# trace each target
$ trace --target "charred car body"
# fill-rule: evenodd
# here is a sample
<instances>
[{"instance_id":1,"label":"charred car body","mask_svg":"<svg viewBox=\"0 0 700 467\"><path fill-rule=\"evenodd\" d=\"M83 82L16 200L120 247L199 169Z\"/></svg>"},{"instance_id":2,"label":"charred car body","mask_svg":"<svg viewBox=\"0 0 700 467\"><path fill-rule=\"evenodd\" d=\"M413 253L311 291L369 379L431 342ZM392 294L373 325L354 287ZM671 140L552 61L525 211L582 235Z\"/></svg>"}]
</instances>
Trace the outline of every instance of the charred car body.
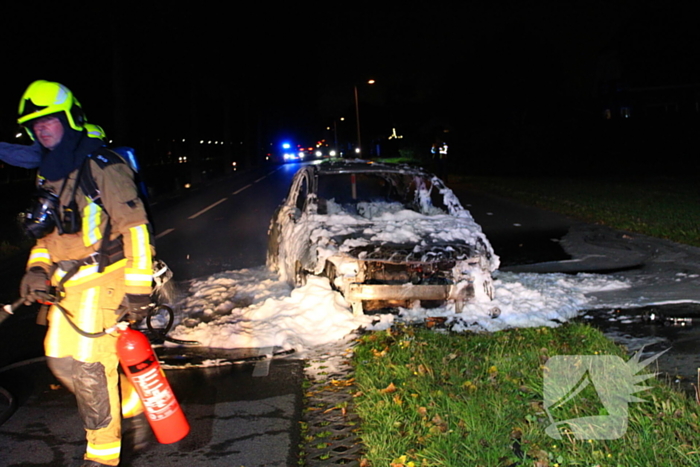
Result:
<instances>
[{"instance_id":1,"label":"charred car body","mask_svg":"<svg viewBox=\"0 0 700 467\"><path fill-rule=\"evenodd\" d=\"M324 162L303 167L294 176L288 196L274 214L269 227L267 266L294 286L303 285L307 274L325 275L351 305L354 313L385 307L410 307L416 300L427 304L454 303L456 313L460 312L466 302L474 300L485 301L493 299L492 271L498 267L499 260L480 228L451 191L438 178L419 169L404 165L382 164L359 160Z\"/></svg>"}]
</instances>

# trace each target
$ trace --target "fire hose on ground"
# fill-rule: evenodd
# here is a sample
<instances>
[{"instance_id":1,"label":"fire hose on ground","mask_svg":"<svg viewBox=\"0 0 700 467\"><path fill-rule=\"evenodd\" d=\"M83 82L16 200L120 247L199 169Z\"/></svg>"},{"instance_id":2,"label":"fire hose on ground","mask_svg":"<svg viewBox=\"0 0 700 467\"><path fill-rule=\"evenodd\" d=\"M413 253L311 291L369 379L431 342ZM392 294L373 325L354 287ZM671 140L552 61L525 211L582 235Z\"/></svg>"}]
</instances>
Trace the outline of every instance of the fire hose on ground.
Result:
<instances>
[{"instance_id":1,"label":"fire hose on ground","mask_svg":"<svg viewBox=\"0 0 700 467\"><path fill-rule=\"evenodd\" d=\"M161 398L163 393L171 394L166 408L167 413L149 413L149 404L144 404L148 420L159 442L167 444L181 440L189 431L189 426L158 363L157 359L147 338L140 332L130 329L127 323L121 320L127 315L127 310L121 311L117 319L117 324L100 332L91 333L83 331L70 318L71 314L59 304L57 297L48 293L42 292L37 294L41 303L53 305L62 313L72 328L80 335L90 338L97 338L115 332L119 332L117 350L123 370L133 384L143 401L147 400L154 378L160 379L158 393ZM188 341L172 338L167 335L174 323L174 311L169 305L153 303L144 321L150 333L165 341L181 345L199 345L198 341ZM0 426L15 412L16 404L12 394L0 386L0 397L7 400L6 406L0 413ZM0 308L0 324L13 315L18 308L26 301L23 297ZM164 311L168 317L164 328L153 327L152 319ZM14 364L0 370L2 372L18 365ZM147 385L140 383L145 379L149 381Z\"/></svg>"}]
</instances>

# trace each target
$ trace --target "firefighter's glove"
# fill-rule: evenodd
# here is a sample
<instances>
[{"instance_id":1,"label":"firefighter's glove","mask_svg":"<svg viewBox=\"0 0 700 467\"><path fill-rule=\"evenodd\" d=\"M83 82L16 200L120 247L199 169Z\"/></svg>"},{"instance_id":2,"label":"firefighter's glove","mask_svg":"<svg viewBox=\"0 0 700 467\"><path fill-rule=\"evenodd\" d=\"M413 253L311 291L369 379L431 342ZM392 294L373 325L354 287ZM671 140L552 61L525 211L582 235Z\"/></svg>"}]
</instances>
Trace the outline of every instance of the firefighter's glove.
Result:
<instances>
[{"instance_id":1,"label":"firefighter's glove","mask_svg":"<svg viewBox=\"0 0 700 467\"><path fill-rule=\"evenodd\" d=\"M29 305L33 302L38 300L40 294L47 294L50 284L48 275L43 268L36 266L29 269L22 278L20 285L20 296L25 299L24 304Z\"/></svg>"},{"instance_id":2,"label":"firefighter's glove","mask_svg":"<svg viewBox=\"0 0 700 467\"><path fill-rule=\"evenodd\" d=\"M134 324L143 320L148 314L150 310L151 298L149 294L126 294L120 308L126 311L125 319Z\"/></svg>"}]
</instances>

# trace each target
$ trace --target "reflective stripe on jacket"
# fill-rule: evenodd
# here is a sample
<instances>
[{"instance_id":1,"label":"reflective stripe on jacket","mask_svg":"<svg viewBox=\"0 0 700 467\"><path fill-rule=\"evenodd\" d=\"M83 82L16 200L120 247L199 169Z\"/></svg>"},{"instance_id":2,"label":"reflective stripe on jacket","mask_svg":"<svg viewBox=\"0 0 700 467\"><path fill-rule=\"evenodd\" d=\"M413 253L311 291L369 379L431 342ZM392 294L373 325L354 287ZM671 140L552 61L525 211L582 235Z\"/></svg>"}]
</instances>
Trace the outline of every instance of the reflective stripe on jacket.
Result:
<instances>
[{"instance_id":1,"label":"reflective stripe on jacket","mask_svg":"<svg viewBox=\"0 0 700 467\"><path fill-rule=\"evenodd\" d=\"M153 245L145 208L138 194L133 178L133 170L115 153L110 153L108 158L101 157L99 163L91 157L86 163L90 165L90 171L98 189L96 199L92 199L78 187L75 197L81 217L81 232L59 235L57 228L44 238L38 240L30 255L27 267L39 266L48 271L52 263L69 260L80 260L100 251L107 222L111 222L111 241L121 236L123 241L126 292L134 294L147 294L151 292ZM60 196L62 206L66 206L70 203L79 169L75 169L68 177L64 187L64 180L48 181L39 176L37 183L46 189ZM82 280L88 280L83 274Z\"/></svg>"}]
</instances>

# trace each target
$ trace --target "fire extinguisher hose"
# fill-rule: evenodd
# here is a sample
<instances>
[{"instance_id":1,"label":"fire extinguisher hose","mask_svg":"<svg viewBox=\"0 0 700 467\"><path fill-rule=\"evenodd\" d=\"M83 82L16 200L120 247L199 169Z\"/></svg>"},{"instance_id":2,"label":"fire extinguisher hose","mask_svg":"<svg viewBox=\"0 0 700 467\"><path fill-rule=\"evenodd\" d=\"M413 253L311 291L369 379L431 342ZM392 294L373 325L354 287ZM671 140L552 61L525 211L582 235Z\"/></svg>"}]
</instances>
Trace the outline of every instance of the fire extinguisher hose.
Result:
<instances>
[{"instance_id":1,"label":"fire extinguisher hose","mask_svg":"<svg viewBox=\"0 0 700 467\"><path fill-rule=\"evenodd\" d=\"M169 306L161 304L153 307L146 317L146 323L148 330L152 333L158 335L163 340L182 345L201 345L198 341L181 340L170 337L167 334L171 329L174 322L174 310ZM157 329L152 326L152 318L158 314L163 309L168 315L167 325L162 329Z\"/></svg>"},{"instance_id":2,"label":"fire extinguisher hose","mask_svg":"<svg viewBox=\"0 0 700 467\"><path fill-rule=\"evenodd\" d=\"M167 335L172 328L175 318L174 311L170 306L162 304L157 304L150 309L146 319L146 325L150 332L166 341L181 345L200 345L199 341L191 341L172 338ZM112 333L117 329L116 325L102 331L93 333L87 332L79 328L71 318L71 313L58 303L59 301L55 296L44 292L41 297L42 303L54 305L61 311L69 324L76 332L82 336L90 338L97 338ZM13 303L4 306L0 311L0 323L13 314L16 309L24 303L24 298L20 298ZM161 310L165 311L168 317L165 327L161 329L155 328L152 323L152 318L160 313ZM122 321L128 313L128 309L124 309L117 318L117 322Z\"/></svg>"},{"instance_id":3,"label":"fire extinguisher hose","mask_svg":"<svg viewBox=\"0 0 700 467\"><path fill-rule=\"evenodd\" d=\"M115 331L117 327L116 325L99 332L92 333L84 331L77 326L70 317L70 313L63 307L57 303L53 303L63 314L70 326L79 334L85 337L92 338L97 338L111 333ZM117 318L117 322L121 321L127 314L128 310L124 310Z\"/></svg>"}]
</instances>

